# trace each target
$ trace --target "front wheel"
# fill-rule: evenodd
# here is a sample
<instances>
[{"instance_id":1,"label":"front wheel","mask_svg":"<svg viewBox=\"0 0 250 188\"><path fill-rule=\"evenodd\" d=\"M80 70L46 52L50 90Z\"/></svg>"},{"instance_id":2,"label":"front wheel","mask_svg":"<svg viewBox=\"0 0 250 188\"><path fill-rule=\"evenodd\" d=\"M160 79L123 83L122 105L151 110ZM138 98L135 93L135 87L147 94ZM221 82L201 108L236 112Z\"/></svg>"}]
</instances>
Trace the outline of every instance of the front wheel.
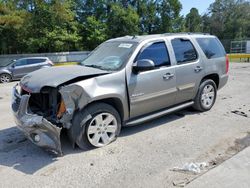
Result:
<instances>
[{"instance_id":1,"label":"front wheel","mask_svg":"<svg viewBox=\"0 0 250 188\"><path fill-rule=\"evenodd\" d=\"M115 108L105 103L97 103L92 105L91 105L84 110L80 115L73 120L73 127L71 128L76 128L81 131L79 131L80 136L77 138L81 138L76 140L76 144L82 149L90 149L96 147L102 147L107 145L116 140L116 139L120 132L121 128L121 119L119 114ZM88 117L90 117L84 125L80 125L80 121L81 122ZM80 129L78 127L82 126ZM88 112L87 114L85 113Z\"/></svg>"},{"instance_id":2,"label":"front wheel","mask_svg":"<svg viewBox=\"0 0 250 188\"><path fill-rule=\"evenodd\" d=\"M217 93L217 89L216 85L214 81L210 79L207 79L202 82L200 86L197 94L194 101L195 102L193 106L194 108L195 109L202 112L210 110L213 106L216 100Z\"/></svg>"}]
</instances>

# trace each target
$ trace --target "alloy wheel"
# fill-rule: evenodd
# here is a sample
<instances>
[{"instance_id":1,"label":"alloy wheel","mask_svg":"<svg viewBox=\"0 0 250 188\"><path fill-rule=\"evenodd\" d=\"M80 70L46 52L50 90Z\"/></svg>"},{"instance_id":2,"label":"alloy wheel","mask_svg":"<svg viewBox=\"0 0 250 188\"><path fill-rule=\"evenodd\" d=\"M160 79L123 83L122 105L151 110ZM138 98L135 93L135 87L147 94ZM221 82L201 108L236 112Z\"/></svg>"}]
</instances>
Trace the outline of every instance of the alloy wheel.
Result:
<instances>
[{"instance_id":1,"label":"alloy wheel","mask_svg":"<svg viewBox=\"0 0 250 188\"><path fill-rule=\"evenodd\" d=\"M11 81L11 77L10 76L6 74L2 74L0 77L0 81L3 83L7 83Z\"/></svg>"},{"instance_id":2,"label":"alloy wheel","mask_svg":"<svg viewBox=\"0 0 250 188\"><path fill-rule=\"evenodd\" d=\"M91 120L91 121L87 129L87 136L89 141L93 146L100 147L107 145L113 141L116 136L116 132L118 128L116 117L109 113L101 113L97 115Z\"/></svg>"},{"instance_id":3,"label":"alloy wheel","mask_svg":"<svg viewBox=\"0 0 250 188\"><path fill-rule=\"evenodd\" d=\"M203 89L201 97L201 101L202 105L206 108L210 108L213 105L215 97L215 91L214 87L210 84L209 84L207 85L203 88Z\"/></svg>"}]
</instances>

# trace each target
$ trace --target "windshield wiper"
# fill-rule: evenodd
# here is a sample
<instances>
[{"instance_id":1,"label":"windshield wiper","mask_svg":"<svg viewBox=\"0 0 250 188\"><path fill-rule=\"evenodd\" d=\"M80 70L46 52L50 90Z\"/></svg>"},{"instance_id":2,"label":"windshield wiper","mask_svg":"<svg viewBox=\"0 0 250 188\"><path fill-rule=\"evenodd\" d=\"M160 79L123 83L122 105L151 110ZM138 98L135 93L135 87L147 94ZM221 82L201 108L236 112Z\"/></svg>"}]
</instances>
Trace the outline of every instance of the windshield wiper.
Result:
<instances>
[{"instance_id":1,"label":"windshield wiper","mask_svg":"<svg viewBox=\"0 0 250 188\"><path fill-rule=\"evenodd\" d=\"M89 67L101 69L103 70L103 67L102 66L91 64L93 65L85 65L83 66Z\"/></svg>"}]
</instances>

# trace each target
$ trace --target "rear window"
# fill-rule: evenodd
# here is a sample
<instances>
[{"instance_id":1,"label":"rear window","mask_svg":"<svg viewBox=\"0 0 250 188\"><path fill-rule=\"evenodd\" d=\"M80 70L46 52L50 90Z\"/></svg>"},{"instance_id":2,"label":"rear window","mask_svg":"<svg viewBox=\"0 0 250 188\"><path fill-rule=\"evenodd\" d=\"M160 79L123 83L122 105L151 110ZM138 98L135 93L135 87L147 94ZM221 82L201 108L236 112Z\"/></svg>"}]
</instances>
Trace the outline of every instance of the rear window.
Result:
<instances>
[{"instance_id":1,"label":"rear window","mask_svg":"<svg viewBox=\"0 0 250 188\"><path fill-rule=\"evenodd\" d=\"M224 49L224 48L217 38L198 38L196 39L198 43L208 59L219 58L219 57L223 57L227 54L226 53Z\"/></svg>"},{"instance_id":2,"label":"rear window","mask_svg":"<svg viewBox=\"0 0 250 188\"><path fill-rule=\"evenodd\" d=\"M173 47L177 63L179 64L183 64L194 61L195 60L199 57L198 56L194 47L190 40L186 39L173 39L171 42Z\"/></svg>"}]
</instances>

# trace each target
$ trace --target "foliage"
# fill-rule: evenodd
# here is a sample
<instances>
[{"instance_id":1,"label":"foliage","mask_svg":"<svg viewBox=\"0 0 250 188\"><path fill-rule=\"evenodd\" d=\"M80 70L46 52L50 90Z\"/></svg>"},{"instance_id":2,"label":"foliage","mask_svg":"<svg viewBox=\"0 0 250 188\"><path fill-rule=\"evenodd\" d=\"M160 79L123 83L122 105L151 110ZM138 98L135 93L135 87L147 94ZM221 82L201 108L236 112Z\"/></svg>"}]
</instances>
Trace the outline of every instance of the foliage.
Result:
<instances>
[{"instance_id":1,"label":"foliage","mask_svg":"<svg viewBox=\"0 0 250 188\"><path fill-rule=\"evenodd\" d=\"M80 50L91 50L104 41L110 38L128 35L148 34L172 32L206 32L216 35L221 39L239 39L250 38L250 2L246 0L217 0L209 6L208 10L204 15L200 15L196 8L192 8L188 14L184 17L180 13L182 6L179 0L0 0L0 54L22 53L45 52L54 52Z\"/></svg>"},{"instance_id":2,"label":"foliage","mask_svg":"<svg viewBox=\"0 0 250 188\"><path fill-rule=\"evenodd\" d=\"M202 23L202 19L200 15L199 14L198 9L194 8L193 8L189 11L191 12L187 14L185 19L185 23L186 31L191 32L201 32Z\"/></svg>"},{"instance_id":3,"label":"foliage","mask_svg":"<svg viewBox=\"0 0 250 188\"><path fill-rule=\"evenodd\" d=\"M103 23L98 20L93 16L89 16L86 21L84 29L85 31L84 36L85 34L85 42L83 43L88 49L92 49L96 47L97 45L101 43L107 39L107 31L106 24Z\"/></svg>"},{"instance_id":4,"label":"foliage","mask_svg":"<svg viewBox=\"0 0 250 188\"><path fill-rule=\"evenodd\" d=\"M111 9L109 14L108 17L107 26L108 24L108 33L110 37L117 37L127 35L134 35L138 34L139 30L138 26L139 24L139 18L136 12L130 6L127 8L122 7L121 5L113 4L112 6L111 4Z\"/></svg>"}]
</instances>

